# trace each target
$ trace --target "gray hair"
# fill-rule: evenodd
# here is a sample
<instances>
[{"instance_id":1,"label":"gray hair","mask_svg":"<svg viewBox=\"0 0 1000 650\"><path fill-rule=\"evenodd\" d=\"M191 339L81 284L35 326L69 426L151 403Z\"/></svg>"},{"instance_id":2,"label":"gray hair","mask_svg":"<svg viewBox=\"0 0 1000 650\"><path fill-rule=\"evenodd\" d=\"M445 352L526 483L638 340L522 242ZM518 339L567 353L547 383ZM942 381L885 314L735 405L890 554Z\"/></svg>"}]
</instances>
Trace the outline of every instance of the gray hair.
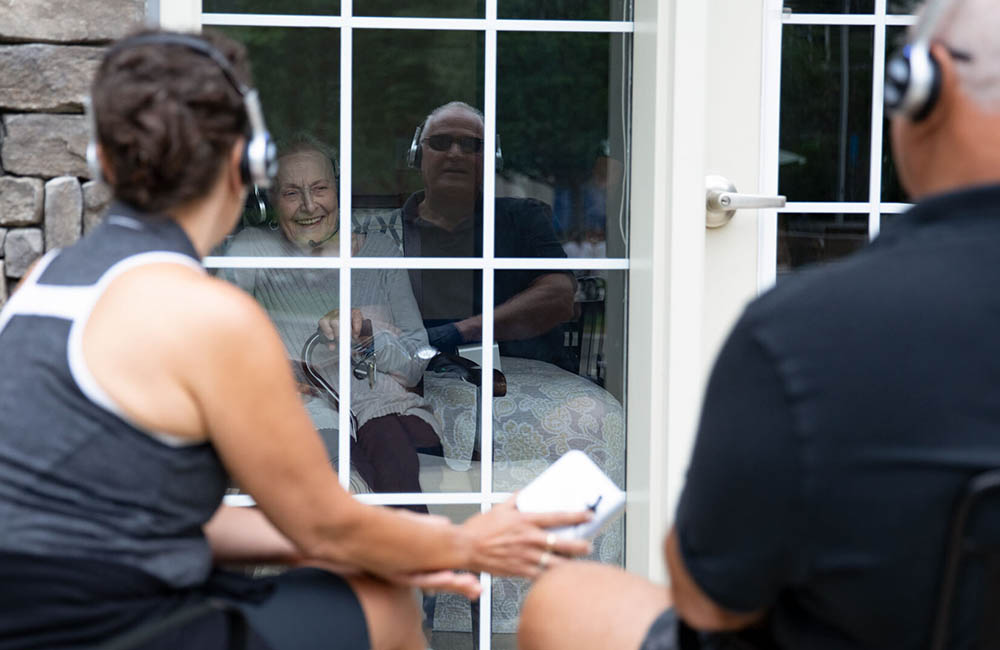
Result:
<instances>
[{"instance_id":1,"label":"gray hair","mask_svg":"<svg viewBox=\"0 0 1000 650\"><path fill-rule=\"evenodd\" d=\"M477 116L481 123L484 124L485 120L483 112L477 108L467 103L455 100L439 106L431 111L424 120L421 127L421 132L425 132L430 121L439 114L447 110L455 108L462 109L472 113Z\"/></svg>"},{"instance_id":2,"label":"gray hair","mask_svg":"<svg viewBox=\"0 0 1000 650\"><path fill-rule=\"evenodd\" d=\"M279 166L282 158L289 155L308 152L317 152L330 162L333 171L335 183L339 190L339 154L336 148L318 139L310 133L303 131L299 131L286 138L278 141L277 146ZM273 183L269 191L273 198L274 194L277 190L277 184Z\"/></svg>"},{"instance_id":3,"label":"gray hair","mask_svg":"<svg viewBox=\"0 0 1000 650\"><path fill-rule=\"evenodd\" d=\"M1000 29L1000 4L995 0L962 0L950 9L943 19L935 37L957 50L968 52L973 59L968 62L960 61L956 67L959 83L963 91L983 109L992 112L1000 112L1000 40L996 35Z\"/></svg>"}]
</instances>

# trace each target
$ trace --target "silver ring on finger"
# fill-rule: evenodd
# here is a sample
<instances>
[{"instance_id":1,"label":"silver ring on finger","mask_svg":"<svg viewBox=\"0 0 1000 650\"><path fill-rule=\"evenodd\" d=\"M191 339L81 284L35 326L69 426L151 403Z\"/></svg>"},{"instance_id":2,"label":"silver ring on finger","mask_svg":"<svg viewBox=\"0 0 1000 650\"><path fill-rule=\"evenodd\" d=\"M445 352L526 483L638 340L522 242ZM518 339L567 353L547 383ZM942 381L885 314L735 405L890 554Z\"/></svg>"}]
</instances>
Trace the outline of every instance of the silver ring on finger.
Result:
<instances>
[{"instance_id":1,"label":"silver ring on finger","mask_svg":"<svg viewBox=\"0 0 1000 650\"><path fill-rule=\"evenodd\" d=\"M552 552L557 541L557 537L555 533L549 532L546 538L545 550L548 554Z\"/></svg>"},{"instance_id":2,"label":"silver ring on finger","mask_svg":"<svg viewBox=\"0 0 1000 650\"><path fill-rule=\"evenodd\" d=\"M539 571L545 571L549 565L552 555L550 551L546 551L541 554L538 565Z\"/></svg>"}]
</instances>

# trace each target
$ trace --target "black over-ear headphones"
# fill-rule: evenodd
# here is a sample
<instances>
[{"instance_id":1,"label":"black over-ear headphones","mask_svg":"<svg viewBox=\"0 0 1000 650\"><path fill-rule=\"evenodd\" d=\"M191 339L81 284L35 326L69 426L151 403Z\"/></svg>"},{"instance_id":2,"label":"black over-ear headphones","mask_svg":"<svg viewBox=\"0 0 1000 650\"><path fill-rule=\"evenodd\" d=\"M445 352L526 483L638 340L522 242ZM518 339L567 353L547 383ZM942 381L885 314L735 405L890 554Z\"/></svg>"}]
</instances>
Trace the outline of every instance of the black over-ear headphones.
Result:
<instances>
[{"instance_id":1,"label":"black over-ear headphones","mask_svg":"<svg viewBox=\"0 0 1000 650\"><path fill-rule=\"evenodd\" d=\"M414 169L420 169L422 158L422 136L426 121L416 127L407 155L407 166ZM503 160L500 137L497 133L495 141L495 170L500 172L503 168Z\"/></svg>"},{"instance_id":2,"label":"black over-ear headphones","mask_svg":"<svg viewBox=\"0 0 1000 650\"><path fill-rule=\"evenodd\" d=\"M884 100L886 111L890 116L904 116L914 121L925 119L933 111L941 91L941 71L939 63L935 60L930 51L931 41L947 8L952 4L952 0L931 0L925 7L924 12L914 29L912 40L890 58L886 67L884 91Z\"/></svg>"},{"instance_id":3,"label":"black over-ear headphones","mask_svg":"<svg viewBox=\"0 0 1000 650\"><path fill-rule=\"evenodd\" d=\"M248 138L242 153L240 167L243 182L265 189L270 187L277 170L276 149L265 123L258 92L240 82L227 58L217 49L205 41L195 37L181 34L157 33L141 35L123 40L112 47L106 56L124 49L146 45L175 45L183 47L209 58L217 64L226 78L242 97L249 126ZM84 102L90 128L90 138L86 151L86 158L91 177L96 180L102 177L101 168L97 153L97 124L90 97Z\"/></svg>"}]
</instances>

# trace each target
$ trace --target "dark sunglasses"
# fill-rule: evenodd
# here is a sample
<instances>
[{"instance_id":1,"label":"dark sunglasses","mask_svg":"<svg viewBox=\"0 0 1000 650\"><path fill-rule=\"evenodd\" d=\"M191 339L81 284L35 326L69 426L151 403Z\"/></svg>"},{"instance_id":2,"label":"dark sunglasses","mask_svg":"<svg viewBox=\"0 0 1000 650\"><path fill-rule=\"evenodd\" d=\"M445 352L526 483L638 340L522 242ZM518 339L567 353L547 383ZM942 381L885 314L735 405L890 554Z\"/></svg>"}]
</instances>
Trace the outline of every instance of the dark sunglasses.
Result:
<instances>
[{"instance_id":1,"label":"dark sunglasses","mask_svg":"<svg viewBox=\"0 0 1000 650\"><path fill-rule=\"evenodd\" d=\"M483 139L471 136L454 136L447 134L437 134L428 137L423 140L432 150L440 152L446 152L450 150L453 144L457 142L461 152L467 154L482 152L484 142Z\"/></svg>"}]
</instances>

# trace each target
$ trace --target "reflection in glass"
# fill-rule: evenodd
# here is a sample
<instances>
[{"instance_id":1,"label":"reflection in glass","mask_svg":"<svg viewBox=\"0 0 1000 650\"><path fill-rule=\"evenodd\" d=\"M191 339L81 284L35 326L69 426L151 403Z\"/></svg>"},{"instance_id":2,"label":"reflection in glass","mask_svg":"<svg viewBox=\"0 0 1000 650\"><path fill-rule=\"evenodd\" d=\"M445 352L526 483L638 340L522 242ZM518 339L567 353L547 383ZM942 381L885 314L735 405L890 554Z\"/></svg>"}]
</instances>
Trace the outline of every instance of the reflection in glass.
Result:
<instances>
[{"instance_id":1,"label":"reflection in glass","mask_svg":"<svg viewBox=\"0 0 1000 650\"><path fill-rule=\"evenodd\" d=\"M532 251L509 246L502 250L501 233L507 229L503 214L497 210L497 257L625 257L628 206L625 194L629 138L627 123L630 87L631 36L614 34L547 34L510 32L498 36L498 85L497 128L503 142L504 165L497 177L497 196L537 199L551 209L551 225L564 252Z\"/></svg>"},{"instance_id":2,"label":"reflection in glass","mask_svg":"<svg viewBox=\"0 0 1000 650\"><path fill-rule=\"evenodd\" d=\"M274 0L203 0L203 11L215 13L243 13L276 14L329 15L340 15L340 0L285 0L281 2L274 2Z\"/></svg>"},{"instance_id":3,"label":"reflection in glass","mask_svg":"<svg viewBox=\"0 0 1000 650\"><path fill-rule=\"evenodd\" d=\"M416 130L434 107L455 99L481 108L483 95L483 61L484 33L479 31L381 30L357 30L354 34L353 183L354 206L365 210L390 212L401 207L408 196L422 188L421 174L408 166L407 155Z\"/></svg>"},{"instance_id":4,"label":"reflection in glass","mask_svg":"<svg viewBox=\"0 0 1000 650\"><path fill-rule=\"evenodd\" d=\"M433 595L429 592L422 592L422 604L424 615L423 626L428 648L445 648L455 650L473 650L478 647L479 601L473 602L459 595L443 592ZM478 505L429 505L430 514L445 516L455 523L460 523L481 512Z\"/></svg>"},{"instance_id":5,"label":"reflection in glass","mask_svg":"<svg viewBox=\"0 0 1000 650\"><path fill-rule=\"evenodd\" d=\"M919 6L923 4L924 0L888 0L888 13L893 14L915 14Z\"/></svg>"},{"instance_id":6,"label":"reflection in glass","mask_svg":"<svg viewBox=\"0 0 1000 650\"><path fill-rule=\"evenodd\" d=\"M799 13L852 14L874 14L874 0L784 0L784 10Z\"/></svg>"},{"instance_id":7,"label":"reflection in glass","mask_svg":"<svg viewBox=\"0 0 1000 650\"><path fill-rule=\"evenodd\" d=\"M484 0L365 0L361 2L355 2L353 6L354 15L361 16L425 17L482 18L485 13Z\"/></svg>"},{"instance_id":8,"label":"reflection in glass","mask_svg":"<svg viewBox=\"0 0 1000 650\"><path fill-rule=\"evenodd\" d=\"M494 399L493 450L494 490L503 492L519 490L570 449L580 449L593 459L618 486L625 488L624 363L626 271L581 270L573 272L531 271L496 271L496 286L519 284L528 293L539 284L537 278L562 279L571 275L575 285L571 315L551 331L558 334L554 341L545 334L532 345L526 340L501 342L499 359L507 390L505 395ZM514 632L526 588L525 582L500 578L494 581L494 633ZM623 561L624 520L618 519L594 539L594 560L620 565ZM526 331L538 326L538 309L515 320ZM510 325L510 315L502 316L498 307L495 329L499 337ZM539 348L539 342L562 347L559 362L553 361L552 347Z\"/></svg>"},{"instance_id":9,"label":"reflection in glass","mask_svg":"<svg viewBox=\"0 0 1000 650\"><path fill-rule=\"evenodd\" d=\"M610 21L631 20L633 3L629 0L547 0L543 3L536 0L498 0L498 17L513 19L558 20L595 20Z\"/></svg>"},{"instance_id":10,"label":"reflection in glass","mask_svg":"<svg viewBox=\"0 0 1000 650\"><path fill-rule=\"evenodd\" d=\"M808 265L829 262L845 256L867 245L869 228L867 214L785 214L779 214L778 236L777 272L779 276Z\"/></svg>"},{"instance_id":11,"label":"reflection in glass","mask_svg":"<svg viewBox=\"0 0 1000 650\"><path fill-rule=\"evenodd\" d=\"M895 223L897 223L904 219L905 212L901 212L897 213L884 213L880 215L880 234L888 229L892 229Z\"/></svg>"},{"instance_id":12,"label":"reflection in glass","mask_svg":"<svg viewBox=\"0 0 1000 650\"><path fill-rule=\"evenodd\" d=\"M819 25L787 25L783 31L779 192L792 201L867 201L870 170L873 34L871 27Z\"/></svg>"},{"instance_id":13,"label":"reflection in glass","mask_svg":"<svg viewBox=\"0 0 1000 650\"><path fill-rule=\"evenodd\" d=\"M259 91L268 126L273 136L280 141L300 132L307 132L335 147L339 144L340 45L338 29L256 27L212 27L245 45L253 65L254 82Z\"/></svg>"}]
</instances>

